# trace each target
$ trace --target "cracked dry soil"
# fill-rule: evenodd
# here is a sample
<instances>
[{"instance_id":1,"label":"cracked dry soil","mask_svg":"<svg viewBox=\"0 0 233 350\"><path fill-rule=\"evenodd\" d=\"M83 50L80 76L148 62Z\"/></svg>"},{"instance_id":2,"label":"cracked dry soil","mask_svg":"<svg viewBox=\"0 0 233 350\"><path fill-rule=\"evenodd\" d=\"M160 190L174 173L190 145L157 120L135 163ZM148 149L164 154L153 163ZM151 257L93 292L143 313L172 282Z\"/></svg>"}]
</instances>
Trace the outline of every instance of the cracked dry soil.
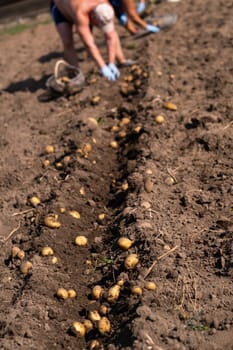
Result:
<instances>
[{"instance_id":1,"label":"cracked dry soil","mask_svg":"<svg viewBox=\"0 0 233 350\"><path fill-rule=\"evenodd\" d=\"M154 14L176 13L178 17L177 23L170 30L135 40L119 27L119 31L127 56L137 60L139 68L134 70L127 68L122 69L119 81L113 85L100 77L77 38L77 51L88 83L79 94L42 102L45 81L52 72L55 63L62 55L60 43L52 23L36 26L15 36L4 35L0 37L1 56L0 171L1 203L0 234L1 241L0 287L0 347L5 350L16 349L32 350L89 349L202 350L233 350L233 291L232 287L233 247L233 221L232 82L232 1L202 0L187 0L176 3L164 3L154 6ZM99 310L103 304L107 307L111 330L102 336L97 324L82 338L71 332L72 322L88 319L90 311ZM107 295L109 289L121 279L125 280L115 303L109 302ZM55 296L58 287L76 290L77 297L61 300ZM52 229L45 226L44 219L48 213L57 214L61 227ZM131 253L139 256L139 262L133 270L127 270L124 265L125 257ZM122 251L116 242L123 236L133 241L132 247L127 251ZM104 291L100 299L94 301L90 294L95 285L100 285ZM42 249L45 245L51 247L57 260L56 264L51 256L41 256ZM87 236L87 246L80 247L74 244L77 235ZM23 275L20 269L22 261L31 261L32 268ZM12 257L12 249L16 246L25 253L25 258ZM33 208L29 200L34 195L40 199L40 204ZM156 284L156 291L146 290L148 280ZM176 111L164 108L165 102L175 103ZM133 286L141 287L142 295L132 294ZM130 85L130 94L124 94L122 83ZM158 114L164 116L164 123L158 124L155 119ZM45 153L46 145L53 145L54 153ZM80 213L79 220L70 215L70 209ZM103 51L102 39L96 31L97 41ZM99 104L91 103L94 96L100 96ZM111 146L111 141L117 141L117 149ZM98 340L99 346L94 347L93 340Z\"/></svg>"}]
</instances>

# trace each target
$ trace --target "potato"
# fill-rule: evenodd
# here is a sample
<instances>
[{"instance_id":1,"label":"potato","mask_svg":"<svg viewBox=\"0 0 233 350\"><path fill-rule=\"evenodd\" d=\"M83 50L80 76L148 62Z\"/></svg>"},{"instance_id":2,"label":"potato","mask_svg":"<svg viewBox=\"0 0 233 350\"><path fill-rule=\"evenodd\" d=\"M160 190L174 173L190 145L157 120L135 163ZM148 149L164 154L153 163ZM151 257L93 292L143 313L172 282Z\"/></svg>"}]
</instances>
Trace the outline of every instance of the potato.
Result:
<instances>
[{"instance_id":1,"label":"potato","mask_svg":"<svg viewBox=\"0 0 233 350\"><path fill-rule=\"evenodd\" d=\"M22 274L27 274L32 268L32 263L29 261L24 261L20 266L20 270Z\"/></svg>"},{"instance_id":2,"label":"potato","mask_svg":"<svg viewBox=\"0 0 233 350\"><path fill-rule=\"evenodd\" d=\"M157 287L155 283L151 281L147 281L149 282L146 282L145 287L147 290L153 291L157 289Z\"/></svg>"},{"instance_id":3,"label":"potato","mask_svg":"<svg viewBox=\"0 0 233 350\"><path fill-rule=\"evenodd\" d=\"M112 125L111 131L116 132L120 131L119 130L119 126L118 125L114 125L113 127Z\"/></svg>"},{"instance_id":4,"label":"potato","mask_svg":"<svg viewBox=\"0 0 233 350\"><path fill-rule=\"evenodd\" d=\"M25 258L25 252L24 251L20 249L17 254L17 257L22 260Z\"/></svg>"},{"instance_id":5,"label":"potato","mask_svg":"<svg viewBox=\"0 0 233 350\"><path fill-rule=\"evenodd\" d=\"M134 269L139 262L139 259L137 254L129 254L126 258L124 264L124 265L127 270L131 270Z\"/></svg>"},{"instance_id":6,"label":"potato","mask_svg":"<svg viewBox=\"0 0 233 350\"><path fill-rule=\"evenodd\" d=\"M62 225L61 224L58 220L58 215L56 214L49 214L45 217L44 221L45 225L50 228L58 228Z\"/></svg>"},{"instance_id":7,"label":"potato","mask_svg":"<svg viewBox=\"0 0 233 350\"><path fill-rule=\"evenodd\" d=\"M77 295L76 291L73 289L68 289L67 294L68 292L68 297L71 298L75 298Z\"/></svg>"},{"instance_id":8,"label":"potato","mask_svg":"<svg viewBox=\"0 0 233 350\"><path fill-rule=\"evenodd\" d=\"M83 324L85 328L86 332L88 332L93 329L93 322L92 324L91 320L85 319L83 323Z\"/></svg>"},{"instance_id":9,"label":"potato","mask_svg":"<svg viewBox=\"0 0 233 350\"><path fill-rule=\"evenodd\" d=\"M92 297L97 300L100 299L103 292L103 288L101 286L97 285L92 289Z\"/></svg>"},{"instance_id":10,"label":"potato","mask_svg":"<svg viewBox=\"0 0 233 350\"><path fill-rule=\"evenodd\" d=\"M48 167L50 164L50 160L46 159L45 159L43 163L44 168L45 167Z\"/></svg>"},{"instance_id":11,"label":"potato","mask_svg":"<svg viewBox=\"0 0 233 350\"><path fill-rule=\"evenodd\" d=\"M64 214L66 211L65 207L60 207L60 213Z\"/></svg>"},{"instance_id":12,"label":"potato","mask_svg":"<svg viewBox=\"0 0 233 350\"><path fill-rule=\"evenodd\" d=\"M43 257L48 256L50 256L54 254L54 252L52 248L47 246L46 246L42 248L41 254Z\"/></svg>"},{"instance_id":13,"label":"potato","mask_svg":"<svg viewBox=\"0 0 233 350\"><path fill-rule=\"evenodd\" d=\"M11 254L12 258L18 257L17 256L17 255L20 250L20 248L16 246L13 246L11 250Z\"/></svg>"},{"instance_id":14,"label":"potato","mask_svg":"<svg viewBox=\"0 0 233 350\"><path fill-rule=\"evenodd\" d=\"M121 279L117 281L117 285L120 287L124 287L123 286L125 282L124 279Z\"/></svg>"},{"instance_id":15,"label":"potato","mask_svg":"<svg viewBox=\"0 0 233 350\"><path fill-rule=\"evenodd\" d=\"M107 307L106 305L102 304L99 309L100 314L102 315L106 315L109 311L108 305Z\"/></svg>"},{"instance_id":16,"label":"potato","mask_svg":"<svg viewBox=\"0 0 233 350\"><path fill-rule=\"evenodd\" d=\"M123 183L121 187L122 191L124 191L128 190L129 186L127 182Z\"/></svg>"},{"instance_id":17,"label":"potato","mask_svg":"<svg viewBox=\"0 0 233 350\"><path fill-rule=\"evenodd\" d=\"M76 321L74 323L73 321L72 329L75 333L77 335L81 337L84 337L86 332L85 326L80 322Z\"/></svg>"},{"instance_id":18,"label":"potato","mask_svg":"<svg viewBox=\"0 0 233 350\"><path fill-rule=\"evenodd\" d=\"M120 293L120 287L119 285L115 285L111 287L108 292L107 299L108 302L112 303L116 302L119 297Z\"/></svg>"},{"instance_id":19,"label":"potato","mask_svg":"<svg viewBox=\"0 0 233 350\"><path fill-rule=\"evenodd\" d=\"M123 250L127 250L131 247L133 242L129 239L126 237L121 237L120 239L119 237L118 243L117 241L119 247Z\"/></svg>"},{"instance_id":20,"label":"potato","mask_svg":"<svg viewBox=\"0 0 233 350\"><path fill-rule=\"evenodd\" d=\"M52 264L56 264L58 260L57 257L53 256L51 260Z\"/></svg>"},{"instance_id":21,"label":"potato","mask_svg":"<svg viewBox=\"0 0 233 350\"><path fill-rule=\"evenodd\" d=\"M30 204L35 207L41 203L40 199L36 196L32 196L29 200Z\"/></svg>"},{"instance_id":22,"label":"potato","mask_svg":"<svg viewBox=\"0 0 233 350\"><path fill-rule=\"evenodd\" d=\"M50 145L47 145L45 148L45 152L48 154L55 152L54 151L54 146Z\"/></svg>"},{"instance_id":23,"label":"potato","mask_svg":"<svg viewBox=\"0 0 233 350\"><path fill-rule=\"evenodd\" d=\"M103 316L98 322L98 326L97 326L100 333L103 335L109 332L110 332L111 328L111 326L110 322L107 317Z\"/></svg>"},{"instance_id":24,"label":"potato","mask_svg":"<svg viewBox=\"0 0 233 350\"><path fill-rule=\"evenodd\" d=\"M138 286L133 286L131 289L132 294L135 295L142 295L142 288Z\"/></svg>"},{"instance_id":25,"label":"potato","mask_svg":"<svg viewBox=\"0 0 233 350\"><path fill-rule=\"evenodd\" d=\"M55 166L58 170L63 168L63 163L61 162L57 162L55 165Z\"/></svg>"},{"instance_id":26,"label":"potato","mask_svg":"<svg viewBox=\"0 0 233 350\"><path fill-rule=\"evenodd\" d=\"M85 190L84 186L83 188L82 186L79 191L82 196L85 196L86 195Z\"/></svg>"},{"instance_id":27,"label":"potato","mask_svg":"<svg viewBox=\"0 0 233 350\"><path fill-rule=\"evenodd\" d=\"M91 100L91 104L94 105L100 104L99 103L101 99L101 97L99 96L94 96Z\"/></svg>"},{"instance_id":28,"label":"potato","mask_svg":"<svg viewBox=\"0 0 233 350\"><path fill-rule=\"evenodd\" d=\"M106 214L102 213L98 215L98 219L99 221L103 221L105 219L105 215Z\"/></svg>"},{"instance_id":29,"label":"potato","mask_svg":"<svg viewBox=\"0 0 233 350\"><path fill-rule=\"evenodd\" d=\"M66 300L68 297L68 291L64 288L60 287L59 289L58 287L56 294L59 299L61 299Z\"/></svg>"},{"instance_id":30,"label":"potato","mask_svg":"<svg viewBox=\"0 0 233 350\"><path fill-rule=\"evenodd\" d=\"M176 111L177 110L177 106L173 103L171 102L167 102L163 104L163 107L169 110Z\"/></svg>"},{"instance_id":31,"label":"potato","mask_svg":"<svg viewBox=\"0 0 233 350\"><path fill-rule=\"evenodd\" d=\"M80 217L81 217L79 212L75 210L70 210L69 212L69 216L70 215L76 219L80 219Z\"/></svg>"},{"instance_id":32,"label":"potato","mask_svg":"<svg viewBox=\"0 0 233 350\"><path fill-rule=\"evenodd\" d=\"M90 350L99 349L100 345L100 342L99 341L95 339L96 340L92 340L90 343L89 348Z\"/></svg>"},{"instance_id":33,"label":"potato","mask_svg":"<svg viewBox=\"0 0 233 350\"><path fill-rule=\"evenodd\" d=\"M160 115L157 115L155 118L156 123L159 124L163 124L165 120L164 116Z\"/></svg>"},{"instance_id":34,"label":"potato","mask_svg":"<svg viewBox=\"0 0 233 350\"><path fill-rule=\"evenodd\" d=\"M126 117L125 117L123 118L122 118L120 122L120 126L124 126L129 124L131 122L130 118Z\"/></svg>"},{"instance_id":35,"label":"potato","mask_svg":"<svg viewBox=\"0 0 233 350\"><path fill-rule=\"evenodd\" d=\"M87 245L88 241L88 239L84 236L80 235L76 237L75 240L75 244L79 246L83 246Z\"/></svg>"},{"instance_id":36,"label":"potato","mask_svg":"<svg viewBox=\"0 0 233 350\"><path fill-rule=\"evenodd\" d=\"M96 322L100 320L101 318L101 317L98 311L94 310L95 311L89 311L89 312L88 316L91 321Z\"/></svg>"},{"instance_id":37,"label":"potato","mask_svg":"<svg viewBox=\"0 0 233 350\"><path fill-rule=\"evenodd\" d=\"M137 126L133 129L135 133L139 133L141 131L142 127L141 126Z\"/></svg>"},{"instance_id":38,"label":"potato","mask_svg":"<svg viewBox=\"0 0 233 350\"><path fill-rule=\"evenodd\" d=\"M110 145L113 149L117 149L119 146L117 142L118 141L112 141L111 140Z\"/></svg>"}]
</instances>

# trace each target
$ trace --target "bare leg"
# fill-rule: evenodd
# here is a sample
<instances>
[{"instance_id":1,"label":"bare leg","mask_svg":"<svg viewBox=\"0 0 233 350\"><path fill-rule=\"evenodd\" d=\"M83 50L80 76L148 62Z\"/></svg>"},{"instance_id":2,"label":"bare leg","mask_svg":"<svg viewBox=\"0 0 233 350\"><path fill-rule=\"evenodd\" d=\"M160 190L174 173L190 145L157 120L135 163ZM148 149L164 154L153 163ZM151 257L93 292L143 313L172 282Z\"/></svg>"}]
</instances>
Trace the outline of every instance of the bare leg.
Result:
<instances>
[{"instance_id":1,"label":"bare leg","mask_svg":"<svg viewBox=\"0 0 233 350\"><path fill-rule=\"evenodd\" d=\"M73 33L71 24L66 22L61 22L63 23L59 23L56 28L61 38L63 44L64 52L64 59L70 64L77 67L78 66L78 62L76 52L74 46Z\"/></svg>"},{"instance_id":2,"label":"bare leg","mask_svg":"<svg viewBox=\"0 0 233 350\"><path fill-rule=\"evenodd\" d=\"M126 59L124 55L122 47L120 41L117 31L116 33L116 59L120 62L118 63L123 63L127 60Z\"/></svg>"}]
</instances>

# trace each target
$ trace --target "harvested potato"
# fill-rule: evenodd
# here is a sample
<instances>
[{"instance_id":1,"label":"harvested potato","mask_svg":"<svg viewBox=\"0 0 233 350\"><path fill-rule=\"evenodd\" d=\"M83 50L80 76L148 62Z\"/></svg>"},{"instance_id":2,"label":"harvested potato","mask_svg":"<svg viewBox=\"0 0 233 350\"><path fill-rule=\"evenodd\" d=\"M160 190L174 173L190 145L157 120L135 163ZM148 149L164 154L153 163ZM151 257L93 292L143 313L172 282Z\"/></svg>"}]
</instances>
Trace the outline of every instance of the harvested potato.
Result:
<instances>
[{"instance_id":1,"label":"harvested potato","mask_svg":"<svg viewBox=\"0 0 233 350\"><path fill-rule=\"evenodd\" d=\"M91 320L85 319L83 323L83 324L85 328L86 332L88 332L93 329L93 322L92 324Z\"/></svg>"},{"instance_id":2,"label":"harvested potato","mask_svg":"<svg viewBox=\"0 0 233 350\"><path fill-rule=\"evenodd\" d=\"M101 99L101 97L99 96L94 96L91 100L91 104L94 105L100 104L99 103Z\"/></svg>"},{"instance_id":3,"label":"harvested potato","mask_svg":"<svg viewBox=\"0 0 233 350\"><path fill-rule=\"evenodd\" d=\"M48 167L50 164L50 160L46 159L45 159L43 163L44 168L45 167Z\"/></svg>"},{"instance_id":4,"label":"harvested potato","mask_svg":"<svg viewBox=\"0 0 233 350\"><path fill-rule=\"evenodd\" d=\"M115 125L113 127L112 125L111 131L116 132L120 131L119 130L119 126Z\"/></svg>"},{"instance_id":5,"label":"harvested potato","mask_svg":"<svg viewBox=\"0 0 233 350\"><path fill-rule=\"evenodd\" d=\"M100 320L101 318L101 317L98 311L94 310L95 311L89 311L88 318L89 316L89 318L92 322L96 322Z\"/></svg>"},{"instance_id":6,"label":"harvested potato","mask_svg":"<svg viewBox=\"0 0 233 350\"><path fill-rule=\"evenodd\" d=\"M122 237L120 238L119 238L118 242L118 246L123 250L128 250L132 245L132 241L126 237Z\"/></svg>"},{"instance_id":7,"label":"harvested potato","mask_svg":"<svg viewBox=\"0 0 233 350\"><path fill-rule=\"evenodd\" d=\"M130 118L126 117L125 117L123 118L122 118L120 122L120 126L124 126L129 124L131 122Z\"/></svg>"},{"instance_id":8,"label":"harvested potato","mask_svg":"<svg viewBox=\"0 0 233 350\"><path fill-rule=\"evenodd\" d=\"M50 145L48 145L45 147L45 151L47 154L54 153L54 146Z\"/></svg>"},{"instance_id":9,"label":"harvested potato","mask_svg":"<svg viewBox=\"0 0 233 350\"><path fill-rule=\"evenodd\" d=\"M127 191L129 187L128 183L126 182L124 183L123 183L121 187L122 191Z\"/></svg>"},{"instance_id":10,"label":"harvested potato","mask_svg":"<svg viewBox=\"0 0 233 350\"><path fill-rule=\"evenodd\" d=\"M69 211L69 215L70 215L76 219L80 219L81 216L79 212L75 210L71 210Z\"/></svg>"},{"instance_id":11,"label":"harvested potato","mask_svg":"<svg viewBox=\"0 0 233 350\"><path fill-rule=\"evenodd\" d=\"M165 179L165 183L168 185L173 185L175 182L174 178L170 176L169 176Z\"/></svg>"},{"instance_id":12,"label":"harvested potato","mask_svg":"<svg viewBox=\"0 0 233 350\"><path fill-rule=\"evenodd\" d=\"M75 333L77 335L81 337L84 337L86 332L85 326L80 322L76 321L74 323L73 321L72 329Z\"/></svg>"},{"instance_id":13,"label":"harvested potato","mask_svg":"<svg viewBox=\"0 0 233 350\"><path fill-rule=\"evenodd\" d=\"M62 213L62 214L66 212L66 211L65 207L61 207L60 209L60 213Z\"/></svg>"},{"instance_id":14,"label":"harvested potato","mask_svg":"<svg viewBox=\"0 0 233 350\"><path fill-rule=\"evenodd\" d=\"M98 126L98 122L95 118L91 117L88 118L89 123L94 125L96 128Z\"/></svg>"},{"instance_id":15,"label":"harvested potato","mask_svg":"<svg viewBox=\"0 0 233 350\"><path fill-rule=\"evenodd\" d=\"M97 300L100 299L103 292L103 288L101 286L97 285L93 287L92 292L92 297Z\"/></svg>"},{"instance_id":16,"label":"harvested potato","mask_svg":"<svg viewBox=\"0 0 233 350\"><path fill-rule=\"evenodd\" d=\"M17 256L17 255L20 250L20 248L16 246L13 246L11 250L11 254L12 258L18 257Z\"/></svg>"},{"instance_id":17,"label":"harvested potato","mask_svg":"<svg viewBox=\"0 0 233 350\"><path fill-rule=\"evenodd\" d=\"M147 281L149 282L146 282L145 287L147 290L153 291L157 289L157 287L155 283L151 281Z\"/></svg>"},{"instance_id":18,"label":"harvested potato","mask_svg":"<svg viewBox=\"0 0 233 350\"><path fill-rule=\"evenodd\" d=\"M133 129L135 133L139 133L141 131L142 127L141 126L137 126Z\"/></svg>"},{"instance_id":19,"label":"harvested potato","mask_svg":"<svg viewBox=\"0 0 233 350\"><path fill-rule=\"evenodd\" d=\"M138 286L133 286L131 289L132 294L134 295L138 295L138 296L142 295L142 288Z\"/></svg>"},{"instance_id":20,"label":"harvested potato","mask_svg":"<svg viewBox=\"0 0 233 350\"><path fill-rule=\"evenodd\" d=\"M124 139L127 135L126 131L123 130L119 132L118 137L123 139L123 137Z\"/></svg>"},{"instance_id":21,"label":"harvested potato","mask_svg":"<svg viewBox=\"0 0 233 350\"><path fill-rule=\"evenodd\" d=\"M121 279L117 281L117 285L120 287L122 287L123 286L125 282L124 279Z\"/></svg>"},{"instance_id":22,"label":"harvested potato","mask_svg":"<svg viewBox=\"0 0 233 350\"><path fill-rule=\"evenodd\" d=\"M163 105L163 107L167 109L172 111L176 111L177 109L177 107L174 103L170 102L165 102Z\"/></svg>"},{"instance_id":23,"label":"harvested potato","mask_svg":"<svg viewBox=\"0 0 233 350\"><path fill-rule=\"evenodd\" d=\"M100 342L99 341L95 339L96 340L92 340L90 343L89 348L91 350L99 349L100 345Z\"/></svg>"},{"instance_id":24,"label":"harvested potato","mask_svg":"<svg viewBox=\"0 0 233 350\"><path fill-rule=\"evenodd\" d=\"M124 265L127 270L131 270L134 269L139 262L139 259L137 254L129 254L126 258L124 264Z\"/></svg>"},{"instance_id":25,"label":"harvested potato","mask_svg":"<svg viewBox=\"0 0 233 350\"><path fill-rule=\"evenodd\" d=\"M73 289L68 289L67 294L68 292L68 297L71 298L75 298L77 295L76 291Z\"/></svg>"},{"instance_id":26,"label":"harvested potato","mask_svg":"<svg viewBox=\"0 0 233 350\"><path fill-rule=\"evenodd\" d=\"M112 141L111 140L110 145L113 149L117 149L119 146L117 142L118 141Z\"/></svg>"},{"instance_id":27,"label":"harvested potato","mask_svg":"<svg viewBox=\"0 0 233 350\"><path fill-rule=\"evenodd\" d=\"M56 294L59 299L61 299L66 300L68 297L68 291L64 288L60 287L59 289L58 287Z\"/></svg>"},{"instance_id":28,"label":"harvested potato","mask_svg":"<svg viewBox=\"0 0 233 350\"><path fill-rule=\"evenodd\" d=\"M51 260L52 264L56 264L58 260L57 257L53 256Z\"/></svg>"},{"instance_id":29,"label":"harvested potato","mask_svg":"<svg viewBox=\"0 0 233 350\"><path fill-rule=\"evenodd\" d=\"M119 285L115 285L111 287L108 292L107 299L108 302L112 303L116 302L119 297L120 293L120 287Z\"/></svg>"},{"instance_id":30,"label":"harvested potato","mask_svg":"<svg viewBox=\"0 0 233 350\"><path fill-rule=\"evenodd\" d=\"M31 205L35 207L41 203L40 199L36 196L31 196L33 197L29 198L29 201Z\"/></svg>"},{"instance_id":31,"label":"harvested potato","mask_svg":"<svg viewBox=\"0 0 233 350\"><path fill-rule=\"evenodd\" d=\"M99 221L103 221L105 219L105 215L106 214L102 213L98 215L98 219Z\"/></svg>"},{"instance_id":32,"label":"harvested potato","mask_svg":"<svg viewBox=\"0 0 233 350\"><path fill-rule=\"evenodd\" d=\"M157 115L155 118L156 123L159 124L163 124L165 120L164 116L160 115Z\"/></svg>"},{"instance_id":33,"label":"harvested potato","mask_svg":"<svg viewBox=\"0 0 233 350\"><path fill-rule=\"evenodd\" d=\"M24 251L20 249L17 254L17 257L22 260L25 258L25 252Z\"/></svg>"},{"instance_id":34,"label":"harvested potato","mask_svg":"<svg viewBox=\"0 0 233 350\"><path fill-rule=\"evenodd\" d=\"M20 270L22 274L27 274L32 268L32 263L29 261L24 261L20 266Z\"/></svg>"},{"instance_id":35,"label":"harvested potato","mask_svg":"<svg viewBox=\"0 0 233 350\"><path fill-rule=\"evenodd\" d=\"M98 322L98 328L99 332L103 335L109 332L110 332L111 328L111 326L110 322L107 317L103 316Z\"/></svg>"},{"instance_id":36,"label":"harvested potato","mask_svg":"<svg viewBox=\"0 0 233 350\"><path fill-rule=\"evenodd\" d=\"M86 195L85 190L84 186L83 188L82 186L79 191L82 196L85 196Z\"/></svg>"},{"instance_id":37,"label":"harvested potato","mask_svg":"<svg viewBox=\"0 0 233 350\"><path fill-rule=\"evenodd\" d=\"M84 145L83 150L85 154L87 154L91 152L92 151L92 147L91 144L88 143Z\"/></svg>"},{"instance_id":38,"label":"harvested potato","mask_svg":"<svg viewBox=\"0 0 233 350\"><path fill-rule=\"evenodd\" d=\"M99 309L100 314L102 315L106 315L109 311L109 307L103 304L102 304Z\"/></svg>"},{"instance_id":39,"label":"harvested potato","mask_svg":"<svg viewBox=\"0 0 233 350\"><path fill-rule=\"evenodd\" d=\"M56 214L49 214L45 217L44 221L45 225L50 228L58 228L62 225L61 224L58 220L58 215Z\"/></svg>"},{"instance_id":40,"label":"harvested potato","mask_svg":"<svg viewBox=\"0 0 233 350\"><path fill-rule=\"evenodd\" d=\"M88 241L88 240L85 236L79 235L81 236L77 236L75 239L75 244L79 246L83 246L87 245Z\"/></svg>"},{"instance_id":41,"label":"harvested potato","mask_svg":"<svg viewBox=\"0 0 233 350\"><path fill-rule=\"evenodd\" d=\"M45 247L43 247L41 253L41 254L43 257L48 256L50 256L54 254L54 252L52 248L47 246Z\"/></svg>"},{"instance_id":42,"label":"harvested potato","mask_svg":"<svg viewBox=\"0 0 233 350\"><path fill-rule=\"evenodd\" d=\"M66 165L68 165L70 163L71 159L71 157L67 155L67 157L66 155L63 159L63 163Z\"/></svg>"}]
</instances>

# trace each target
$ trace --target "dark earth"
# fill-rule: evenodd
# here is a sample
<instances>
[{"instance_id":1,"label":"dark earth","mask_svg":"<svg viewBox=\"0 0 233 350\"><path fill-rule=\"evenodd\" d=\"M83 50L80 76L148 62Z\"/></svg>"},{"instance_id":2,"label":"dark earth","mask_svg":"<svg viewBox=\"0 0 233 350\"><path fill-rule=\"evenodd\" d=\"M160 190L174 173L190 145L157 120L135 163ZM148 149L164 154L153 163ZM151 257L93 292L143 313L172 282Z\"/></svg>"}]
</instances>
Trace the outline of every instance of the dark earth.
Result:
<instances>
[{"instance_id":1,"label":"dark earth","mask_svg":"<svg viewBox=\"0 0 233 350\"><path fill-rule=\"evenodd\" d=\"M174 26L157 34L135 39L122 28L118 27L125 53L130 58L137 60L137 67L121 68L121 78L114 84L102 78L77 36L77 51L87 82L81 92L71 96L48 96L45 86L46 81L53 72L56 61L62 57L62 47L48 12L34 18L24 19L27 29L15 35L7 34L6 25L1 27L0 46L0 106L0 174L1 206L0 229L1 258L0 265L0 348L6 350L84 349L201 350L232 350L233 346L233 186L232 45L233 29L231 0L185 0L175 3L163 2L153 6L154 15L177 14L177 21ZM73 322L88 319L90 311L99 310L102 304L108 307L107 317L111 324L110 332L101 334L95 321L91 330L82 338L72 329ZM120 280L124 280L119 297L115 302L108 302L108 290ZM76 298L59 299L56 294L58 287L76 290ZM131 270L127 270L124 264L126 256L132 253L138 255L139 263ZM48 228L44 221L47 214L57 215L61 228ZM128 237L133 243L129 250L123 252L117 244L119 237ZM95 285L100 285L104 291L100 299L94 300L90 293ZM77 235L85 235L89 241L82 248L74 244ZM101 51L105 54L102 35L95 29L95 36ZM42 249L45 245L53 248L54 256L42 256ZM142 295L132 294L132 286L142 287ZM39 197L40 203L34 207L29 201L32 196ZM22 265L27 260L33 266L23 274ZM146 289L147 281L154 282L157 288L153 291ZM12 256L12 247L19 247L22 255ZM72 209L80 214L79 220L69 214ZM164 116L163 124L155 122L158 115ZM54 146L54 152L46 153L47 145ZM173 103L173 110L165 108L167 102ZM117 141L116 148L112 147L111 141ZM100 342L98 347L94 345L93 340ZM93 100L98 95L99 103Z\"/></svg>"}]
</instances>

